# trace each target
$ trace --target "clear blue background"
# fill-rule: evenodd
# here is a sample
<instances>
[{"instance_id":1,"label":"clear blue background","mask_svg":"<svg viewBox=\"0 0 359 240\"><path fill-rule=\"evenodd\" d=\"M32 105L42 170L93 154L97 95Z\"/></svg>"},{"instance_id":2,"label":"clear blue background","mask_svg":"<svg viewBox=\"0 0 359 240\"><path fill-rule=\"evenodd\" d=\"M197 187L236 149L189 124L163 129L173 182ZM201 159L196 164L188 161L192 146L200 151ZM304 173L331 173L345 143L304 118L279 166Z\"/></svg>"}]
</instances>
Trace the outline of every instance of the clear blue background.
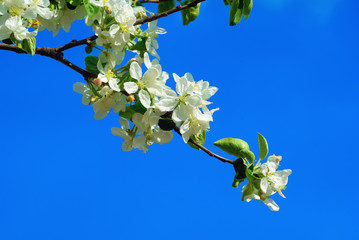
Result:
<instances>
[{"instance_id":1,"label":"clear blue background","mask_svg":"<svg viewBox=\"0 0 359 240\"><path fill-rule=\"evenodd\" d=\"M359 239L358 180L358 149L359 61L358 2L354 0L279 0L273 1L255 0L251 18L235 27L228 27L228 8L219 0L202 3L200 17L188 26L182 26L179 12L159 21L159 25L167 29L169 33L159 38L161 63L167 72L181 75L190 71L196 80L204 79L220 89L213 99L213 107L221 107L216 113L205 146L227 157L231 157L211 146L213 142L224 137L238 137L246 140L258 156L256 131L262 133L268 139L270 154L283 155L282 169L292 168L285 199L275 195L274 199L281 208L279 212L272 212L261 202L241 202L241 191L231 187L234 172L232 167L189 147L177 136L167 146L153 145L147 155L135 150L125 154L121 149L122 139L111 135L111 126L118 126L116 113L101 121L94 120L92 108L82 105L80 95L72 91L72 85L82 77L59 63L40 56L31 57L4 51L0 52L1 73L0 164L0 240L6 240L151 239ZM54 42L49 32L40 33L38 40L38 46L58 46L71 40L91 36L91 31L78 22L69 34L61 32ZM65 56L83 67L84 49L67 51Z\"/></svg>"}]
</instances>

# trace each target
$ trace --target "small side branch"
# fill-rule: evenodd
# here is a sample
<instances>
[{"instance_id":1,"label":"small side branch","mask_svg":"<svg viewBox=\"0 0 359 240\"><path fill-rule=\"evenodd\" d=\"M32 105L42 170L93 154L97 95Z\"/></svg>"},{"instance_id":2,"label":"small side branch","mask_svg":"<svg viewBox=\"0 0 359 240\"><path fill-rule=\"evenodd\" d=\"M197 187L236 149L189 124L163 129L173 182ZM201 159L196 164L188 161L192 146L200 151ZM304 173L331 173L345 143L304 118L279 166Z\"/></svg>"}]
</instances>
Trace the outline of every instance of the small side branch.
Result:
<instances>
[{"instance_id":1,"label":"small side branch","mask_svg":"<svg viewBox=\"0 0 359 240\"><path fill-rule=\"evenodd\" d=\"M197 0L189 4L185 5L180 5L174 8L164 12L147 17L140 20L136 21L134 25L139 25L147 22L151 22L160 18L165 17L171 14L176 12L181 11L188 8L193 7L202 2L206 0Z\"/></svg>"},{"instance_id":2,"label":"small side branch","mask_svg":"<svg viewBox=\"0 0 359 240\"><path fill-rule=\"evenodd\" d=\"M62 51L69 49L73 47L85 44L85 40L91 39L93 38L90 38L79 41L73 41L70 43L60 47L52 48L46 47L42 47L36 48L36 50L35 54L48 57L53 59L62 63L68 67L79 73L84 77L87 82L89 78L94 78L98 76L89 72L81 68L67 60L63 55ZM0 50L5 50L10 51L21 54L27 54L25 51L18 47L13 45L5 44L0 44Z\"/></svg>"},{"instance_id":3,"label":"small side branch","mask_svg":"<svg viewBox=\"0 0 359 240\"><path fill-rule=\"evenodd\" d=\"M216 158L221 161L226 163L230 163L230 164L234 165L235 161L233 160L227 159L216 154L212 152L208 149L203 146L192 139L189 139L188 142L191 143L196 146L202 150L210 156ZM177 133L181 136L183 135L180 133L180 129L177 127L175 127L174 131Z\"/></svg>"},{"instance_id":4,"label":"small side branch","mask_svg":"<svg viewBox=\"0 0 359 240\"><path fill-rule=\"evenodd\" d=\"M89 45L89 42L91 42L97 39L97 35L96 37L95 35L78 41L76 40L74 40L69 43L62 46L56 48L57 51L62 52L69 49L82 45Z\"/></svg>"},{"instance_id":5,"label":"small side branch","mask_svg":"<svg viewBox=\"0 0 359 240\"><path fill-rule=\"evenodd\" d=\"M158 3L161 1L157 0L141 0L138 2L143 3Z\"/></svg>"}]
</instances>

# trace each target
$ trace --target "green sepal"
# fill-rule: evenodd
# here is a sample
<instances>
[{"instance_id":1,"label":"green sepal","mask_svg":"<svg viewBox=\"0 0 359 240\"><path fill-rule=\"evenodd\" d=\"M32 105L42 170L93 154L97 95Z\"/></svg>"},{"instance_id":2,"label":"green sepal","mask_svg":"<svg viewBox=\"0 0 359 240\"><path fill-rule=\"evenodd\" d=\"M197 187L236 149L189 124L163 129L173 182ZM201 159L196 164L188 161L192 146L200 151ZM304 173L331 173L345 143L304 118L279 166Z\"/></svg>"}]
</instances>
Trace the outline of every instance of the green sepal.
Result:
<instances>
[{"instance_id":1,"label":"green sepal","mask_svg":"<svg viewBox=\"0 0 359 240\"><path fill-rule=\"evenodd\" d=\"M243 182L244 182L245 179L237 179L235 175L234 181L233 179L232 187L237 188L238 188L239 184Z\"/></svg>"},{"instance_id":2,"label":"green sepal","mask_svg":"<svg viewBox=\"0 0 359 240\"><path fill-rule=\"evenodd\" d=\"M175 0L160 0L158 4L157 11L157 13L161 13L169 10L175 8Z\"/></svg>"},{"instance_id":3,"label":"green sepal","mask_svg":"<svg viewBox=\"0 0 359 240\"><path fill-rule=\"evenodd\" d=\"M33 38L24 39L22 42L22 46L21 48L29 54L33 56L34 54L35 56L36 50L36 41L35 37L31 37Z\"/></svg>"},{"instance_id":4,"label":"green sepal","mask_svg":"<svg viewBox=\"0 0 359 240\"><path fill-rule=\"evenodd\" d=\"M246 20L247 20L249 16L253 6L253 0L243 0L243 9L242 13L245 19Z\"/></svg>"},{"instance_id":5,"label":"green sepal","mask_svg":"<svg viewBox=\"0 0 359 240\"><path fill-rule=\"evenodd\" d=\"M242 16L243 0L232 0L230 12L229 19L229 24L230 26L234 26L238 24L241 20Z\"/></svg>"},{"instance_id":6,"label":"green sepal","mask_svg":"<svg viewBox=\"0 0 359 240\"><path fill-rule=\"evenodd\" d=\"M193 140L201 145L203 145L205 143L206 137L206 131L202 130L202 132L197 136L192 135L191 138ZM195 149L200 150L202 150L193 144L189 142L188 141L189 146Z\"/></svg>"},{"instance_id":7,"label":"green sepal","mask_svg":"<svg viewBox=\"0 0 359 240\"><path fill-rule=\"evenodd\" d=\"M261 178L253 172L254 166L253 164L249 166L246 170L246 176L249 181L250 182L252 182L259 190Z\"/></svg>"},{"instance_id":8,"label":"green sepal","mask_svg":"<svg viewBox=\"0 0 359 240\"><path fill-rule=\"evenodd\" d=\"M86 71L87 71L94 74L98 75L100 73L97 67L98 59L98 57L96 56L87 56L85 59Z\"/></svg>"},{"instance_id":9,"label":"green sepal","mask_svg":"<svg viewBox=\"0 0 359 240\"><path fill-rule=\"evenodd\" d=\"M200 4L199 2L196 6L185 9L181 11L183 23L183 25L187 25L191 22L195 20L198 16L199 14ZM186 5L191 3L195 1L193 0L187 0L183 2L182 5Z\"/></svg>"},{"instance_id":10,"label":"green sepal","mask_svg":"<svg viewBox=\"0 0 359 240\"><path fill-rule=\"evenodd\" d=\"M218 147L222 150L230 154L239 158L247 158L251 163L253 162L255 157L254 153L250 151L249 146L246 142L240 139L234 138L224 138L215 142L214 145Z\"/></svg>"},{"instance_id":11,"label":"green sepal","mask_svg":"<svg viewBox=\"0 0 359 240\"><path fill-rule=\"evenodd\" d=\"M250 182L248 182L245 187L242 194L242 198L241 201L244 201L244 196L248 195L253 194L254 190L254 185Z\"/></svg>"},{"instance_id":12,"label":"green sepal","mask_svg":"<svg viewBox=\"0 0 359 240\"><path fill-rule=\"evenodd\" d=\"M89 0L83 0L83 1L88 17L91 18L93 17L99 12L100 8L99 6L96 6L90 3Z\"/></svg>"},{"instance_id":13,"label":"green sepal","mask_svg":"<svg viewBox=\"0 0 359 240\"><path fill-rule=\"evenodd\" d=\"M261 160L265 158L267 156L268 152L268 145L266 140L260 133L256 133L258 134L258 141L260 153L260 157L259 160Z\"/></svg>"}]
</instances>

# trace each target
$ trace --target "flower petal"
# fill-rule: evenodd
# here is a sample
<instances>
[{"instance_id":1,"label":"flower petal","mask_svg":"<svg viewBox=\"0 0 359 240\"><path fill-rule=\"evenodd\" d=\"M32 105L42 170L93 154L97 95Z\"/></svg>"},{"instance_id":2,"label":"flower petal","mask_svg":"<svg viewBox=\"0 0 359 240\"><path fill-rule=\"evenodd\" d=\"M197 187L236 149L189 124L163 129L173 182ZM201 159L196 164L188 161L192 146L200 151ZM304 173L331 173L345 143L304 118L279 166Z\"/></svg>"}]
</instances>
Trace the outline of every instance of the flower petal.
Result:
<instances>
[{"instance_id":1,"label":"flower petal","mask_svg":"<svg viewBox=\"0 0 359 240\"><path fill-rule=\"evenodd\" d=\"M142 70L138 63L136 62L132 62L130 66L130 73L131 77L137 80L140 80L142 76Z\"/></svg>"},{"instance_id":2,"label":"flower petal","mask_svg":"<svg viewBox=\"0 0 359 240\"><path fill-rule=\"evenodd\" d=\"M138 90L138 85L134 82L125 82L124 84L124 88L127 93L130 94L136 93Z\"/></svg>"},{"instance_id":3,"label":"flower petal","mask_svg":"<svg viewBox=\"0 0 359 240\"><path fill-rule=\"evenodd\" d=\"M148 92L144 90L140 90L139 94L139 98L142 104L145 108L149 108L151 104L151 100L150 96Z\"/></svg>"}]
</instances>

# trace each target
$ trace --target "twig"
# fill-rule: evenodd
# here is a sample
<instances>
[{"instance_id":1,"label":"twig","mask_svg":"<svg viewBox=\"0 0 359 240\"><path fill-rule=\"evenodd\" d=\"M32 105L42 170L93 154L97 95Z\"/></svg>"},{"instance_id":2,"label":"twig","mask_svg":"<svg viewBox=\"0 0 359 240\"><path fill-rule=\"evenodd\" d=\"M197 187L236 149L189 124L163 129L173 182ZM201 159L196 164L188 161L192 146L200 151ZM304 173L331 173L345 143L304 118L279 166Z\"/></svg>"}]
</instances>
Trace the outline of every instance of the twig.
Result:
<instances>
[{"instance_id":1,"label":"twig","mask_svg":"<svg viewBox=\"0 0 359 240\"><path fill-rule=\"evenodd\" d=\"M81 74L85 79L87 82L89 78L93 78L97 77L96 75L89 72L81 68L67 60L63 55L62 51L69 49L73 47L85 44L84 41L88 39L83 39L85 40L77 41L73 41L70 43L63 46L54 48L44 47L40 47L36 48L36 50L35 54L48 57L60 62L77 72ZM26 54L27 52L16 46L7 44L0 44L0 50L6 50L14 52L21 54Z\"/></svg>"},{"instance_id":2,"label":"twig","mask_svg":"<svg viewBox=\"0 0 359 240\"><path fill-rule=\"evenodd\" d=\"M157 0L142 0L138 2L142 3L158 3L161 1Z\"/></svg>"},{"instance_id":3,"label":"twig","mask_svg":"<svg viewBox=\"0 0 359 240\"><path fill-rule=\"evenodd\" d=\"M233 165L234 165L235 161L233 160L227 159L216 154L212 152L203 146L192 139L191 138L187 141L190 143L191 143L199 148L209 155L209 156L214 157L218 159L223 162L229 163ZM183 135L180 133L180 129L177 127L175 127L174 130L176 132L181 136Z\"/></svg>"},{"instance_id":4,"label":"twig","mask_svg":"<svg viewBox=\"0 0 359 240\"><path fill-rule=\"evenodd\" d=\"M69 43L62 46L55 48L58 50L56 51L62 52L71 48L86 44L86 45L90 44L88 43L97 39L97 35L96 37L95 35L78 41L77 40L73 40Z\"/></svg>"},{"instance_id":5,"label":"twig","mask_svg":"<svg viewBox=\"0 0 359 240\"><path fill-rule=\"evenodd\" d=\"M147 22L151 22L160 18L165 17L171 14L176 12L181 11L188 8L193 7L202 2L206 0L197 0L189 4L185 5L180 5L174 8L164 12L150 16L147 17L140 20L136 21L134 25L139 25Z\"/></svg>"}]
</instances>

